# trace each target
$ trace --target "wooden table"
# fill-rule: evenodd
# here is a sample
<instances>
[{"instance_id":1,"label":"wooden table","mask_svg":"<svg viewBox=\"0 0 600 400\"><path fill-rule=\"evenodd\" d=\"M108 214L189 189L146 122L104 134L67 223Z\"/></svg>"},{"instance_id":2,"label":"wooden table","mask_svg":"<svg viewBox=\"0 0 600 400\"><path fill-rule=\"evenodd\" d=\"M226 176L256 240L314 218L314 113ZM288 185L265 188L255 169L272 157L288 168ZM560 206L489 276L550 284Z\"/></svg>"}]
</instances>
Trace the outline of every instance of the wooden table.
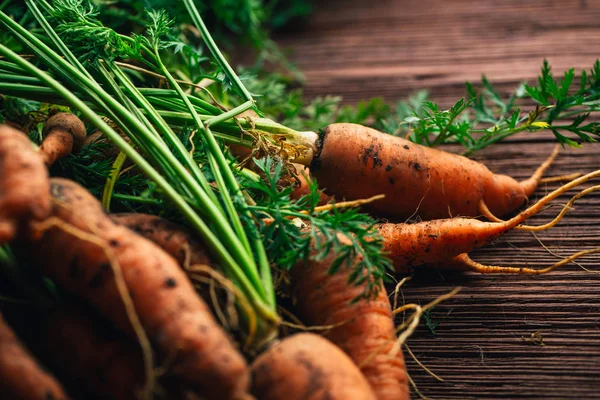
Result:
<instances>
[{"instance_id":1,"label":"wooden table","mask_svg":"<svg viewBox=\"0 0 600 400\"><path fill-rule=\"evenodd\" d=\"M464 95L464 81L477 82L484 73L506 94L520 82L535 80L544 57L548 59L558 74L570 67L589 69L600 53L600 1L571 0L491 1L380 0L376 1L319 1L313 15L304 25L278 35L278 41L285 48L293 49L292 59L307 77L306 95L310 97L329 94L342 95L348 104L380 95L390 102L405 97L417 89L429 89L432 99L448 106ZM433 399L460 398L600 398L600 255L581 259L582 267L571 264L548 275L536 276L479 275L420 270L403 290L404 301L424 304L459 285L464 288L457 296L436 307L431 313L430 327L437 326L432 334L424 321L407 343L417 358L445 381L439 382L428 375L405 352L409 372L423 395ZM492 245L473 254L476 260L488 264L544 267L573 252L600 246L600 192L581 199L558 226L535 237L528 232L511 232ZM505 173L517 178L526 178L550 152L553 146L551 134L523 134L476 154L494 171ZM563 151L548 174L553 175L600 169L600 144ZM534 219L532 223L548 221L559 210L555 206ZM538 190L536 198L558 185L549 183ZM536 331L543 339L543 346L530 338ZM569 196L563 196L558 203L564 203Z\"/></svg>"}]
</instances>

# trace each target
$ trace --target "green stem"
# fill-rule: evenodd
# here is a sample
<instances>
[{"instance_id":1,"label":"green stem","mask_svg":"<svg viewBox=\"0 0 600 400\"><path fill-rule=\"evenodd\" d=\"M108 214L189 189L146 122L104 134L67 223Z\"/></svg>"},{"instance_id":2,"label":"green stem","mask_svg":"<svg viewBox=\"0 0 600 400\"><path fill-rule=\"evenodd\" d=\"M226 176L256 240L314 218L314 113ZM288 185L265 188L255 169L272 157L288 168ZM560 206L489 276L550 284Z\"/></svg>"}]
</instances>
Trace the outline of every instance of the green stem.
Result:
<instances>
[{"instance_id":1,"label":"green stem","mask_svg":"<svg viewBox=\"0 0 600 400\"><path fill-rule=\"evenodd\" d=\"M468 156L481 149L489 145L497 142L502 140L507 137L530 128L529 124L525 123L519 127L509 130L506 132L501 134L495 135L490 139L484 142L478 144L470 148L462 154L465 156Z\"/></svg>"},{"instance_id":2,"label":"green stem","mask_svg":"<svg viewBox=\"0 0 600 400\"><path fill-rule=\"evenodd\" d=\"M144 204L162 205L163 203L161 200L152 198L146 198L138 196L124 194L118 193L113 193L112 198L125 201L129 201Z\"/></svg>"},{"instance_id":3,"label":"green stem","mask_svg":"<svg viewBox=\"0 0 600 400\"><path fill-rule=\"evenodd\" d=\"M16 73L23 73L24 71L16 65L13 63L8 62L4 60L0 60L0 69Z\"/></svg>"},{"instance_id":4,"label":"green stem","mask_svg":"<svg viewBox=\"0 0 600 400\"><path fill-rule=\"evenodd\" d=\"M253 107L253 101L248 101L228 111L221 114L208 119L205 123L207 127L209 127L220 122L223 122L240 114Z\"/></svg>"},{"instance_id":5,"label":"green stem","mask_svg":"<svg viewBox=\"0 0 600 400\"><path fill-rule=\"evenodd\" d=\"M209 161L216 182L220 190L221 198L224 203L234 230L245 248L248 254L252 254L249 242L234 205L229 193L228 188L234 190L234 195L239 194L239 188L231 170L223 154L210 130L205 126L191 103L184 92L163 63L158 53L158 47L155 50L155 58L161 71L168 81L171 87L175 89L184 103L191 115L197 128L201 131L204 139L208 145L209 152ZM249 257L252 262L249 267L255 270L257 275L256 267L253 259ZM223 178L223 173L226 177L225 181ZM232 180L227 179L231 176Z\"/></svg>"},{"instance_id":6,"label":"green stem","mask_svg":"<svg viewBox=\"0 0 600 400\"><path fill-rule=\"evenodd\" d=\"M144 96L165 97L180 99L180 97L177 91L171 89L149 88L137 88ZM186 94L186 97L197 107L207 112L212 115L217 115L222 112L219 108L201 99L196 96L190 94Z\"/></svg>"},{"instance_id":7,"label":"green stem","mask_svg":"<svg viewBox=\"0 0 600 400\"><path fill-rule=\"evenodd\" d=\"M68 48L51 27L40 11L32 0L26 0L25 3L36 19L49 37L69 63L79 70L83 74L89 79L93 79L90 74Z\"/></svg>"},{"instance_id":8,"label":"green stem","mask_svg":"<svg viewBox=\"0 0 600 400\"><path fill-rule=\"evenodd\" d=\"M253 98L249 91L245 87L237 75L230 66L214 41L202 19L193 1L194 0L184 0L187 9L194 23L201 33L203 40L213 56L224 71L227 76L240 92L246 101L254 102ZM255 106L255 111L258 111Z\"/></svg>"},{"instance_id":9,"label":"green stem","mask_svg":"<svg viewBox=\"0 0 600 400\"><path fill-rule=\"evenodd\" d=\"M219 213L223 214L222 209L219 204L208 181L183 144L171 129L166 122L145 98L139 93L134 85L122 71L115 65L105 62L104 65L110 66L113 73L119 78L130 95L146 113L146 114L175 149L181 159L183 159L188 169L192 172L193 176L200 185L200 188L189 175L188 173L183 173L182 180L188 184L191 190L202 198L206 195L210 201L214 206ZM151 123L149 129L159 137L160 136Z\"/></svg>"},{"instance_id":10,"label":"green stem","mask_svg":"<svg viewBox=\"0 0 600 400\"><path fill-rule=\"evenodd\" d=\"M193 227L199 231L209 246L222 261L224 268L236 279L263 317L272 321L277 320L277 316L270 308L265 306L260 299L262 298L254 288L256 283L252 284L241 270L226 249L204 222L185 201L151 165L81 100L53 78L13 52L5 46L0 43L0 53L33 74L69 102L71 106L77 109L101 131L122 151L151 179L155 181L169 199L177 206ZM149 135L144 139L151 140L153 136ZM133 120L133 125L140 124ZM0 11L0 18L4 15Z\"/></svg>"},{"instance_id":11,"label":"green stem","mask_svg":"<svg viewBox=\"0 0 600 400\"><path fill-rule=\"evenodd\" d=\"M104 188L101 202L107 213L110 212L110 206L112 194L116 183L119 177L121 171L124 164L128 157L121 151L113 163L111 171L106 181Z\"/></svg>"},{"instance_id":12,"label":"green stem","mask_svg":"<svg viewBox=\"0 0 600 400\"><path fill-rule=\"evenodd\" d=\"M16 83L10 83L0 82L0 93L17 97L43 102L61 105L69 105L64 99L56 95L55 91L49 88L35 85L28 85L21 82L24 77L16 77ZM214 128L212 131L216 138L226 143L235 144L252 149L252 140L240 138L239 132L239 127L234 123L224 123ZM166 121L176 121L180 123L176 124L169 123L169 126L173 126L182 127L191 120L189 113L183 112L176 112L165 110L156 110ZM100 110L97 106L89 101L86 96L80 95L84 100L88 106L96 110ZM211 116L200 115L201 120L207 119Z\"/></svg>"}]
</instances>

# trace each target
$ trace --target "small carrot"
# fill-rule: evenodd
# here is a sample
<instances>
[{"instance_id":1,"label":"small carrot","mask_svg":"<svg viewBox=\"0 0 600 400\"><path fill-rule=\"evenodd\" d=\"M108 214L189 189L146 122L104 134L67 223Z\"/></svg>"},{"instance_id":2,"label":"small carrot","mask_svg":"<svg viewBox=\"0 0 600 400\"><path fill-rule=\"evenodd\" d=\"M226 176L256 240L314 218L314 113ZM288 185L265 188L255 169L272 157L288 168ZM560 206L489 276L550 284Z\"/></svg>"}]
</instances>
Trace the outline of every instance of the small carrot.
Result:
<instances>
[{"instance_id":1,"label":"small carrot","mask_svg":"<svg viewBox=\"0 0 600 400\"><path fill-rule=\"evenodd\" d=\"M259 356L252 365L252 394L261 400L278 400L282 399L295 400L365 400L376 399L365 378L349 357L328 341L316 335L308 333L301 333L286 338Z\"/></svg>"},{"instance_id":2,"label":"small carrot","mask_svg":"<svg viewBox=\"0 0 600 400\"><path fill-rule=\"evenodd\" d=\"M20 254L63 288L85 299L126 333L135 334L143 346L146 334L161 356L172 361L169 374L180 378L203 393L207 399L230 399L246 391L249 383L249 371L243 357L235 348L225 333L216 323L207 306L195 292L193 287L175 260L151 242L123 227L114 224L103 211L101 205L91 194L75 183L64 179L52 178L50 191L53 199L53 215L42 224L35 224L29 237L19 241ZM152 375L146 366L146 377ZM146 348L145 353L148 361L150 356Z\"/></svg>"},{"instance_id":3,"label":"small carrot","mask_svg":"<svg viewBox=\"0 0 600 400\"><path fill-rule=\"evenodd\" d=\"M23 132L17 130L4 125L0 125L0 244L12 241L22 223L33 220L40 221L46 218L50 214L51 206L49 191L48 173L40 156L36 150L34 145Z\"/></svg>"},{"instance_id":4,"label":"small carrot","mask_svg":"<svg viewBox=\"0 0 600 400\"><path fill-rule=\"evenodd\" d=\"M446 265L450 268L462 268L484 273L506 273L539 274L548 272L565 262L558 263L551 267L540 270L525 268L489 267L481 265L471 260L467 255L470 251L483 246L510 230L515 228L540 211L551 201L568 190L593 178L600 176L600 171L595 171L574 180L566 184L545 196L536 203L507 221L486 222L471 218L453 218L428 221L411 224L401 224L385 223L376 225L384 240L384 249L389 255L397 272L404 272L408 269L425 264ZM575 255L576 257L594 252L597 250L586 250ZM592 189L598 190L600 186Z\"/></svg>"},{"instance_id":5,"label":"small carrot","mask_svg":"<svg viewBox=\"0 0 600 400\"><path fill-rule=\"evenodd\" d=\"M370 128L354 124L332 124L327 127L317 143L317 152L310 165L311 173L316 177L319 185L339 199L353 200L370 197L379 194L386 194L385 199L371 204L366 208L377 215L398 219L404 219L417 215L426 220L456 216L480 216L480 202L484 202L495 215L505 215L518 209L535 190L543 174L555 156L558 149L529 179L519 182L508 176L493 173L482 164L461 156L419 145L398 137L382 133Z\"/></svg>"},{"instance_id":6,"label":"small carrot","mask_svg":"<svg viewBox=\"0 0 600 400\"><path fill-rule=\"evenodd\" d=\"M324 336L337 345L358 365L373 389L378 399L389 399L400 400L409 398L408 382L402 353L392 357L388 355L396 339L390 303L383 284L375 298L369 299L361 298L354 302L365 291L364 284L354 286L348 283L350 271L342 268L334 274L329 274L327 270L337 255L331 254L321 261L306 261L295 266L292 271L292 288L297 310L301 318L310 325L331 326Z\"/></svg>"},{"instance_id":7,"label":"small carrot","mask_svg":"<svg viewBox=\"0 0 600 400\"><path fill-rule=\"evenodd\" d=\"M40 150L45 164L49 166L53 165L56 161L61 159L73 152L77 152L83 147L86 136L85 126L81 120L73 114L60 112L52 116L46 121L43 132L43 140L40 146Z\"/></svg>"},{"instance_id":8,"label":"small carrot","mask_svg":"<svg viewBox=\"0 0 600 400\"><path fill-rule=\"evenodd\" d=\"M111 214L110 217L112 221L125 227L148 239L157 245L167 253L177 260L182 267L187 267L198 264L209 265L212 263L204 246L187 230L183 227L160 217L146 214L126 213L119 214Z\"/></svg>"},{"instance_id":9,"label":"small carrot","mask_svg":"<svg viewBox=\"0 0 600 400\"><path fill-rule=\"evenodd\" d=\"M23 346L0 314L0 392L3 398L14 399L41 400L59 400L68 398L64 390L58 381L52 376L43 370L32 356Z\"/></svg>"}]
</instances>

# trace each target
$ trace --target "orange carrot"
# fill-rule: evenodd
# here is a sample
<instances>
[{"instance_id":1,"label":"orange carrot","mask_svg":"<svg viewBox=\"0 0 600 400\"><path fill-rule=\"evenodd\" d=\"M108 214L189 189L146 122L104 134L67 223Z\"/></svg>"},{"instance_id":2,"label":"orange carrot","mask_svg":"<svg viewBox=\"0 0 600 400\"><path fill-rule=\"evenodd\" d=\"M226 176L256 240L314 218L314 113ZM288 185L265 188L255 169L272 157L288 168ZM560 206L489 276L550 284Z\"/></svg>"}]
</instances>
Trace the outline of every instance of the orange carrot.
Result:
<instances>
[{"instance_id":1,"label":"orange carrot","mask_svg":"<svg viewBox=\"0 0 600 400\"><path fill-rule=\"evenodd\" d=\"M35 149L35 145L30 141L24 133L4 125L0 125L0 244L5 243L12 240L22 223L32 220L42 221L50 214L51 204L49 193L48 173L40 156Z\"/></svg>"},{"instance_id":2,"label":"orange carrot","mask_svg":"<svg viewBox=\"0 0 600 400\"><path fill-rule=\"evenodd\" d=\"M364 377L349 357L328 341L316 335L307 333L300 333L286 338L259 356L252 365L252 394L261 400L318 400L322 399L335 400L368 400L376 398Z\"/></svg>"},{"instance_id":3,"label":"orange carrot","mask_svg":"<svg viewBox=\"0 0 600 400\"><path fill-rule=\"evenodd\" d=\"M2 393L2 398L13 399L42 400L47 400L51 399L58 400L68 398L64 390L55 378L44 371L41 368L31 355L22 345L13 332L0 315L0 393Z\"/></svg>"},{"instance_id":4,"label":"orange carrot","mask_svg":"<svg viewBox=\"0 0 600 400\"><path fill-rule=\"evenodd\" d=\"M452 260L456 256L466 253L485 245L510 229L512 224L483 222L475 219L463 218L446 219L429 221L412 224L398 224L388 223L378 224L377 227L384 240L384 249L392 260L397 272L405 272L416 266Z\"/></svg>"},{"instance_id":5,"label":"orange carrot","mask_svg":"<svg viewBox=\"0 0 600 400\"><path fill-rule=\"evenodd\" d=\"M153 242L170 255L183 267L199 264L209 265L212 263L202 243L195 238L186 228L160 217L146 214L126 213L120 214L111 214L110 217L115 223L122 225Z\"/></svg>"},{"instance_id":6,"label":"orange carrot","mask_svg":"<svg viewBox=\"0 0 600 400\"><path fill-rule=\"evenodd\" d=\"M48 119L45 124L43 134L44 138L40 147L40 151L46 165L51 166L58 160L63 158L72 152L76 152L80 150L84 143L86 136L85 126L81 120L73 114L67 113L57 113Z\"/></svg>"},{"instance_id":7,"label":"orange carrot","mask_svg":"<svg viewBox=\"0 0 600 400\"><path fill-rule=\"evenodd\" d=\"M52 217L43 224L34 224L30 238L20 241L21 254L28 257L31 264L36 265L59 286L85 299L121 329L131 335L135 334L142 345L145 332L161 355L170 361L169 374L179 377L198 390L208 399L231 399L246 391L249 383L249 372L245 361L224 332L216 323L207 306L195 292L191 284L175 260L151 242L123 227L114 224L103 211L100 203L90 194L76 183L63 179L52 178L51 183L53 206Z\"/></svg>"},{"instance_id":8,"label":"orange carrot","mask_svg":"<svg viewBox=\"0 0 600 400\"><path fill-rule=\"evenodd\" d=\"M389 399L400 400L409 398L409 393L404 361L401 353L393 357L388 355L395 341L394 323L390 303L384 287L381 287L375 299L361 299L353 303L352 301L361 295L365 289L363 285L354 286L348 283L349 270L343 268L331 275L327 270L337 255L331 254L321 261L307 261L296 266L292 271L292 282L293 292L299 316L309 325L334 326L325 333L326 337L341 348L358 365L373 389L378 399Z\"/></svg>"},{"instance_id":9,"label":"orange carrot","mask_svg":"<svg viewBox=\"0 0 600 400\"><path fill-rule=\"evenodd\" d=\"M471 260L467 255L470 251L483 246L510 230L515 228L540 211L551 201L568 190L595 177L600 176L600 171L595 171L574 180L566 184L545 196L536 203L509 220L493 222L485 222L471 218L453 218L429 221L411 224L401 224L385 223L376 225L384 240L384 249L389 255L397 272L404 272L413 267L425 264L447 265L452 268L462 268L484 273L508 273L539 274L548 272L558 265L540 270L526 268L490 267L481 265ZM593 249L577 253L575 257L597 251ZM598 190L597 186L583 192Z\"/></svg>"},{"instance_id":10,"label":"orange carrot","mask_svg":"<svg viewBox=\"0 0 600 400\"><path fill-rule=\"evenodd\" d=\"M552 161L552 157L539 168L530 179L519 182L505 175L494 174L482 164L461 156L422 146L398 137L381 133L373 129L355 124L332 124L327 127L317 144L318 149L310 167L320 186L339 199L353 200L370 197L379 194L385 194L386 198L368 205L367 209L378 215L401 219L416 215L424 219L446 218L453 216L480 216L480 202L484 202L494 215L504 215L518 209L535 190L543 173Z\"/></svg>"}]
</instances>

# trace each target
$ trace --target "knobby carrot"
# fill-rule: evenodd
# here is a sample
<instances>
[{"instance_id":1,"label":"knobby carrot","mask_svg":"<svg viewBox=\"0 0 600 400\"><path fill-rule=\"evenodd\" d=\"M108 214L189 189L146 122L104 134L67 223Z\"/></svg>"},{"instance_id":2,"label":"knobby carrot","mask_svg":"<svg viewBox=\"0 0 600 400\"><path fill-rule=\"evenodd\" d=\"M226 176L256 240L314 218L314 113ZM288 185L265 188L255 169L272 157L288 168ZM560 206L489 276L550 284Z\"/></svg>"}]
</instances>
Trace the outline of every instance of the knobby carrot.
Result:
<instances>
[{"instance_id":1,"label":"knobby carrot","mask_svg":"<svg viewBox=\"0 0 600 400\"><path fill-rule=\"evenodd\" d=\"M482 200L495 215L504 215L518 209L535 190L540 179L556 153L535 172L530 179L519 182L508 176L493 173L482 164L461 156L419 145L398 137L382 133L364 126L344 123L329 125L317 143L317 152L310 166L311 173L316 177L319 184L327 193L335 195L337 199L355 200L385 193L386 198L368 205L367 209L378 215L399 219L417 216L427 220L455 216L476 216L481 214L479 207Z\"/></svg>"},{"instance_id":2,"label":"knobby carrot","mask_svg":"<svg viewBox=\"0 0 600 400\"><path fill-rule=\"evenodd\" d=\"M568 190L593 178L600 176L600 171L595 171L575 179L550 193L528 208L509 220L493 222L486 222L471 218L453 218L428 221L411 224L402 224L385 223L376 225L384 240L384 249L389 255L397 272L404 272L413 267L426 264L446 265L451 268L462 268L484 273L498 272L530 274L539 274L551 271L555 267L563 265L563 261L551 267L540 270L528 268L489 267L481 265L471 260L467 255L470 251L483 246L510 230L518 227L529 218L539 212L553 200ZM598 251L593 249L574 254L574 258L587 254ZM585 193L600 189L600 187L586 189ZM578 194L575 199L582 196ZM548 227L554 226L550 223Z\"/></svg>"},{"instance_id":3,"label":"knobby carrot","mask_svg":"<svg viewBox=\"0 0 600 400\"><path fill-rule=\"evenodd\" d=\"M364 284L356 286L348 283L349 270L342 268L334 274L328 274L328 268L337 255L331 254L321 261L308 261L298 264L292 271L292 281L293 293L299 315L304 322L311 325L332 326L324 335L337 345L358 365L370 384L377 398L400 400L409 398L409 390L403 357L401 353L391 358L388 354L395 342L395 333L391 307L385 288L381 287L375 299L362 299L352 302L364 292Z\"/></svg>"}]
</instances>

